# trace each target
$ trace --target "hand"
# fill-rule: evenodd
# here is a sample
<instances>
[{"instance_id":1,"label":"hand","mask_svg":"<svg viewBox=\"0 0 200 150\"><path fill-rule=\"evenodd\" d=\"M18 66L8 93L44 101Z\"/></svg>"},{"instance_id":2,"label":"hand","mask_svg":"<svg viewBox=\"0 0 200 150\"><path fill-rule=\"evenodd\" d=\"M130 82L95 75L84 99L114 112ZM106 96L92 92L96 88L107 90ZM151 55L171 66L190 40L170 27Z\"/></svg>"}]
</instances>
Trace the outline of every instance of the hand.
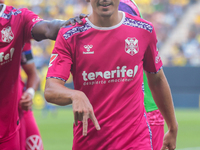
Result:
<instances>
[{"instance_id":1,"label":"hand","mask_svg":"<svg viewBox=\"0 0 200 150\"><path fill-rule=\"evenodd\" d=\"M166 150L166 149L170 150L174 150L176 148L176 144L177 130L173 130L175 131L168 131L165 135L163 141L163 145L161 149L162 150Z\"/></svg>"},{"instance_id":2,"label":"hand","mask_svg":"<svg viewBox=\"0 0 200 150\"><path fill-rule=\"evenodd\" d=\"M73 18L71 18L65 22L62 26L66 26L72 24L70 25L75 25L77 21L78 24L82 24L82 20L80 19L88 17L88 15L82 14L80 14L80 15Z\"/></svg>"},{"instance_id":3,"label":"hand","mask_svg":"<svg viewBox=\"0 0 200 150\"><path fill-rule=\"evenodd\" d=\"M26 92L24 92L22 96L20 101L20 105L22 109L27 111L30 110L31 110L32 106L32 95L30 93Z\"/></svg>"},{"instance_id":4,"label":"hand","mask_svg":"<svg viewBox=\"0 0 200 150\"><path fill-rule=\"evenodd\" d=\"M76 91L74 95L72 97L72 104L74 116L75 123L76 127L78 125L78 121L82 121L83 123L83 136L85 136L87 135L88 121L89 117L91 119L94 125L97 130L100 130L100 127L98 122L94 114L93 108L89 100L86 95L82 92L78 91Z\"/></svg>"}]
</instances>

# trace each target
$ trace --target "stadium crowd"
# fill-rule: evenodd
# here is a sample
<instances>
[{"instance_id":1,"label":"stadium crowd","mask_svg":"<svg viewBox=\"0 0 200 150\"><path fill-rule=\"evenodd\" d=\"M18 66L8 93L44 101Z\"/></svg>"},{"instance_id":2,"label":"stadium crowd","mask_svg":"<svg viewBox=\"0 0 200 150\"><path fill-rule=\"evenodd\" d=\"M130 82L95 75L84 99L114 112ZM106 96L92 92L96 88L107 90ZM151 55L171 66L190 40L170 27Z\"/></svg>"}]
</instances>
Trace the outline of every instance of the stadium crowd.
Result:
<instances>
[{"instance_id":1,"label":"stadium crowd","mask_svg":"<svg viewBox=\"0 0 200 150\"><path fill-rule=\"evenodd\" d=\"M173 30L178 24L180 20L185 14L187 9L192 5L198 2L196 1L198 0L142 0L144 1L139 0L135 0L135 1L139 6L145 19L148 20L153 23L157 33L158 41L158 46L159 50L161 50L163 45L170 36L170 35ZM199 29L200 23L200 16L198 15L195 19L189 30L189 34L186 42L176 43L176 41L169 52L168 50L169 55L167 63L163 65L166 66L200 66L200 49L199 51L200 43Z\"/></svg>"},{"instance_id":2,"label":"stadium crowd","mask_svg":"<svg viewBox=\"0 0 200 150\"><path fill-rule=\"evenodd\" d=\"M149 21L153 23L157 34L158 42L158 49L160 50L172 31L177 25L180 19L191 5L197 2L197 0L135 0L139 7L144 18ZM12 5L18 8L27 7L34 12L40 16L45 19L68 19L75 16L79 15L80 13L89 14L91 9L85 0L23 0L5 0L6 5ZM200 66L200 27L200 15L196 17L196 19L191 27L187 42L185 43L178 43L174 45L170 55L170 64L163 64L166 66ZM32 42L32 48L34 56L36 66L39 72L41 80L41 85L40 89L43 93L45 81L46 74L51 52L53 50L54 42L52 41L47 40L40 42ZM67 82L72 83L72 79ZM22 75L23 78L23 72Z\"/></svg>"},{"instance_id":3,"label":"stadium crowd","mask_svg":"<svg viewBox=\"0 0 200 150\"><path fill-rule=\"evenodd\" d=\"M194 21L192 24L189 29L189 33L187 36L187 40L183 43L176 43L174 44L171 52L171 56L169 58L170 66L186 66L199 67L200 65L200 14L196 16Z\"/></svg>"}]
</instances>

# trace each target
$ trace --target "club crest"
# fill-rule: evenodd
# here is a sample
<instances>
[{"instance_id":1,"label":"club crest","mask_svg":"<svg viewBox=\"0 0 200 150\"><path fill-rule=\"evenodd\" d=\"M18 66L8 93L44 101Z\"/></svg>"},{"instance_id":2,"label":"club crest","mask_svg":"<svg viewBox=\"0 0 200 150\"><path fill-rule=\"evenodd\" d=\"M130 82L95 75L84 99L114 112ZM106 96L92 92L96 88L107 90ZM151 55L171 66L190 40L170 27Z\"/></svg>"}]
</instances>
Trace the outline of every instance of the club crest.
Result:
<instances>
[{"instance_id":1,"label":"club crest","mask_svg":"<svg viewBox=\"0 0 200 150\"><path fill-rule=\"evenodd\" d=\"M133 38L128 37L125 41L125 52L131 55L132 56L138 53L139 52L138 41L135 37Z\"/></svg>"},{"instance_id":2,"label":"club crest","mask_svg":"<svg viewBox=\"0 0 200 150\"><path fill-rule=\"evenodd\" d=\"M2 38L1 36L2 41L6 43L10 43L14 38L14 35L12 31L10 26L7 27L1 30L1 32Z\"/></svg>"}]
</instances>

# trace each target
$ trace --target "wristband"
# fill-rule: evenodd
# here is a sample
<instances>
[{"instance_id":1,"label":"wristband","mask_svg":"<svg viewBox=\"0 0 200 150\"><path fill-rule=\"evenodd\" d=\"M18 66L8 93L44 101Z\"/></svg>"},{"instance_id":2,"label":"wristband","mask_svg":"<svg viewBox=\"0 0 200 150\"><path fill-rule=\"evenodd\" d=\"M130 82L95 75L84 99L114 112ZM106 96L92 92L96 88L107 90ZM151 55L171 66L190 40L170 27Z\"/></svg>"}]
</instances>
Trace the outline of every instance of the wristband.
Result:
<instances>
[{"instance_id":1,"label":"wristband","mask_svg":"<svg viewBox=\"0 0 200 150\"><path fill-rule=\"evenodd\" d=\"M30 87L25 91L28 92L30 95L31 93L32 98L33 98L35 94L35 90L31 87Z\"/></svg>"}]
</instances>

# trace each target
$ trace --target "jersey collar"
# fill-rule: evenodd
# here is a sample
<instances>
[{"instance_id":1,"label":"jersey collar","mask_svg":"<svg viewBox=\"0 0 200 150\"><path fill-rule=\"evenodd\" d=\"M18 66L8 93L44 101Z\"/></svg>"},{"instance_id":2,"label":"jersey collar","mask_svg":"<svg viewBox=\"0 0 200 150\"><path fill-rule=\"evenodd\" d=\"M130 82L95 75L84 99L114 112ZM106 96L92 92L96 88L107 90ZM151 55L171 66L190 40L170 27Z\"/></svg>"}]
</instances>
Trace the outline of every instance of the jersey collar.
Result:
<instances>
[{"instance_id":1,"label":"jersey collar","mask_svg":"<svg viewBox=\"0 0 200 150\"><path fill-rule=\"evenodd\" d=\"M125 19L125 14L123 11L119 11L123 13L123 16L121 21L119 21L121 22L116 25L109 27L100 27L96 26L93 24L91 23L93 22L89 22L91 21L87 18L85 18L85 19L91 27L96 29L99 30L111 30L116 28L122 25Z\"/></svg>"}]
</instances>

